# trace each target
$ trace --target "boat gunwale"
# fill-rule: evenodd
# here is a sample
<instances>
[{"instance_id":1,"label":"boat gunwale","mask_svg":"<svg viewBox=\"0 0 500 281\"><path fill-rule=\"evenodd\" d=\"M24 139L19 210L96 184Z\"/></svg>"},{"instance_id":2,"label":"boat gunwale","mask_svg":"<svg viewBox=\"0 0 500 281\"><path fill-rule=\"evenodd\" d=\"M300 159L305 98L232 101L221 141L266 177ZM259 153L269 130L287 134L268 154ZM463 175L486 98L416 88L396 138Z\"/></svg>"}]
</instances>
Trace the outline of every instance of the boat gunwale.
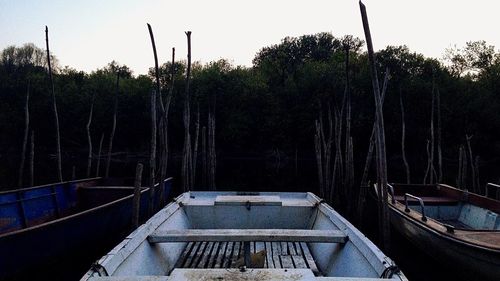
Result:
<instances>
[{"instance_id":1,"label":"boat gunwale","mask_svg":"<svg viewBox=\"0 0 500 281\"><path fill-rule=\"evenodd\" d=\"M70 183L79 183L88 181L101 180L104 178L100 177L95 177L93 178L89 178L74 180L68 181L64 181L35 186L16 189L12 189L1 191L0 190L0 195L2 195L10 193L15 193L27 191L41 188L54 186L58 185L62 185Z\"/></svg>"},{"instance_id":2,"label":"boat gunwale","mask_svg":"<svg viewBox=\"0 0 500 281\"><path fill-rule=\"evenodd\" d=\"M84 215L95 212L108 207L129 199L135 195L131 194L126 196L92 208L85 210L66 216L52 220L39 224L9 232L0 234L0 239L11 236L17 235L26 232L41 228L48 227L55 224L65 221L69 221ZM141 195L146 192L149 191L150 187L141 188ZM174 178L170 177L166 179L163 181L165 182L171 181ZM158 182L155 187L159 185ZM85 180L78 180L80 181L86 181ZM69 182L74 182L73 180ZM44 185L40 187L45 187Z\"/></svg>"}]
</instances>

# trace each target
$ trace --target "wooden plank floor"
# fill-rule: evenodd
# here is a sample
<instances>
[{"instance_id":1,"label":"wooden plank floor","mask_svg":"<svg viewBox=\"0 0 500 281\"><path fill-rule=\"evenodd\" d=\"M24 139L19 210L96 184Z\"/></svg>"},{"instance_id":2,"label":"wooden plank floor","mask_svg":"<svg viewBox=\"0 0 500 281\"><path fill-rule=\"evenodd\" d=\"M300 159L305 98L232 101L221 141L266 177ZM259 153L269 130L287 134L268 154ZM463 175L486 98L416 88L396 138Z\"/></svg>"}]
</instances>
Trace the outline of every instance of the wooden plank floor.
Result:
<instances>
[{"instance_id":1,"label":"wooden plank floor","mask_svg":"<svg viewBox=\"0 0 500 281\"><path fill-rule=\"evenodd\" d=\"M243 242L189 242L180 256L176 264L175 268L229 268L234 266L234 262L243 257ZM252 254L266 249L266 257L265 268L308 268L312 270L315 275L321 275L319 271L306 243L304 242L250 242L250 247Z\"/></svg>"}]
</instances>

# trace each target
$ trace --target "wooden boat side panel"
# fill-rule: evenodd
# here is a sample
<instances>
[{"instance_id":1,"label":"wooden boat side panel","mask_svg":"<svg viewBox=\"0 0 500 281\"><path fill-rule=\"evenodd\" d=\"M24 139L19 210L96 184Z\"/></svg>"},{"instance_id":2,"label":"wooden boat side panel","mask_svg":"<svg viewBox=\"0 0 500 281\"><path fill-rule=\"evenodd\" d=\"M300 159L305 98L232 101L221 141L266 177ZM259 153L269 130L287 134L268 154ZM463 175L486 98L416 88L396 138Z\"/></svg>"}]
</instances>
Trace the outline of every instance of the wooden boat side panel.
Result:
<instances>
[{"instance_id":1,"label":"wooden boat side panel","mask_svg":"<svg viewBox=\"0 0 500 281\"><path fill-rule=\"evenodd\" d=\"M75 213L79 210L77 192L81 187L98 184L99 179L88 179L69 182L58 183L23 189L1 192L0 195L0 234L9 232L40 224Z\"/></svg>"},{"instance_id":2,"label":"wooden boat side panel","mask_svg":"<svg viewBox=\"0 0 500 281\"><path fill-rule=\"evenodd\" d=\"M425 224L419 221L421 218L412 218L401 213L401 211L391 206L391 222L394 227L408 239L423 251L437 259L455 268L459 265L467 265L468 271L463 272L474 277L480 276L485 280L498 280L500 272L499 268L500 262L500 254L496 251L488 251L481 247L475 247L456 240L450 239L427 226L435 223L429 221Z\"/></svg>"}]
</instances>

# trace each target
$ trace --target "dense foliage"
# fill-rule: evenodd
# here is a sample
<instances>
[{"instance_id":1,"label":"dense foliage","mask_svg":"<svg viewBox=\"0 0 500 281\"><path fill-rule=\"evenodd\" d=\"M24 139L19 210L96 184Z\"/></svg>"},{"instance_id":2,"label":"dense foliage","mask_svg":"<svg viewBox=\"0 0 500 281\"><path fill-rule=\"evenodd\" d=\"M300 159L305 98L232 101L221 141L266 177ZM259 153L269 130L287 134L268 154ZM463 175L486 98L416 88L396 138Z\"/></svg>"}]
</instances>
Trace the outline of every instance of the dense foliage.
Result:
<instances>
[{"instance_id":1,"label":"dense foliage","mask_svg":"<svg viewBox=\"0 0 500 281\"><path fill-rule=\"evenodd\" d=\"M233 66L224 59L203 65L195 63L192 74L192 115L200 108L201 126L205 126L209 100L216 98L216 148L219 156L218 165L225 168L217 170L221 183L244 186L252 167L263 170L262 174L280 176L281 181L264 183L257 180L252 183L275 188L291 185L299 189L316 189L317 179L314 172L314 122L319 116L320 108L339 105L343 97L345 85L345 41L351 42L350 67L353 121L352 129L356 179L361 175L374 116L374 105L366 54L363 50L361 40L347 36L338 39L327 32L295 38L285 38L278 44L262 48L255 56L252 67ZM433 85L440 91L443 142L444 182L454 184L458 165L458 149L465 141L465 134L473 135L472 146L474 155L480 156L479 167L481 182L499 182L495 172L499 167L500 143L500 57L493 47L481 41L468 43L464 48L446 50L445 63L413 52L405 46L389 46L377 53L379 71L383 74L388 66L391 76L384 106L390 181L404 181L404 170L401 155L401 116L398 95L403 94L405 109L407 140L406 144L413 182L421 183L427 162L426 144L430 136L431 93ZM118 118L111 174L118 176L131 175L136 161L146 159L149 150L150 116L149 98L153 85L153 69L146 75L135 76L128 68L113 62L102 68L88 74L68 67L56 67L55 85L61 128L64 174L65 180L70 178L72 166L76 166L77 177L83 177L86 166L87 141L85 128L92 98L95 94L94 116L91 127L95 154L101 134L105 134L104 151L111 128L116 69L122 69L118 106ZM31 124L36 136L35 184L54 181L56 177L55 150L55 137L49 84L43 51L31 44L20 47L8 47L1 52L0 63L0 186L6 188L15 186L24 128L24 104L29 83ZM169 174L177 176L183 140L182 112L185 78L185 62L176 63L175 89L172 102L169 133L172 154ZM235 158L242 160L265 158L264 165L250 164L245 167L249 170L236 172L228 168ZM170 63L164 63L160 70L163 96L167 93L170 82ZM310 185L297 187L298 178L300 183Z\"/></svg>"}]
</instances>

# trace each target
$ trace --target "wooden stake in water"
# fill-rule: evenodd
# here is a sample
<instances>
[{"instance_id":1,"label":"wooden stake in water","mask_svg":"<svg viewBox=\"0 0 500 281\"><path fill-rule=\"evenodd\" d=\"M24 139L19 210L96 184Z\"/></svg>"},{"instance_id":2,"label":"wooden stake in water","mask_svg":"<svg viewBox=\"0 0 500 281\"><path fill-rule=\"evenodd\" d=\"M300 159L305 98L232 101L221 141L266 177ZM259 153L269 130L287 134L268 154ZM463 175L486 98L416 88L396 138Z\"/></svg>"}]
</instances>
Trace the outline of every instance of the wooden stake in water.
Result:
<instances>
[{"instance_id":1,"label":"wooden stake in water","mask_svg":"<svg viewBox=\"0 0 500 281\"><path fill-rule=\"evenodd\" d=\"M134 186L133 208L132 224L134 229L138 227L139 225L140 203L140 195L142 179L143 164L139 163L138 163L136 167L136 172Z\"/></svg>"}]
</instances>

